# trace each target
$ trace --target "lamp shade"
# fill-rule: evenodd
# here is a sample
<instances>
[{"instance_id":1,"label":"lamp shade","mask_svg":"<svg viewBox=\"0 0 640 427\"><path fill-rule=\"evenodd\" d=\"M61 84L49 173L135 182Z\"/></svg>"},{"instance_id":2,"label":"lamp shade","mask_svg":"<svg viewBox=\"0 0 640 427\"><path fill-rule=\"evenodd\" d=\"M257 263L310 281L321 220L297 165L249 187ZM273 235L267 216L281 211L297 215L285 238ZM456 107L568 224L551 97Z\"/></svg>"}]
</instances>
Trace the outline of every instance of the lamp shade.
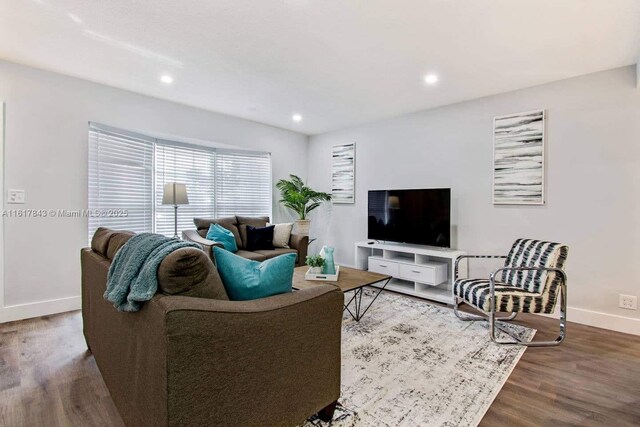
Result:
<instances>
[{"instance_id":1,"label":"lamp shade","mask_svg":"<svg viewBox=\"0 0 640 427\"><path fill-rule=\"evenodd\" d=\"M390 209L400 209L400 200L399 196L389 196L388 201L389 210Z\"/></svg>"},{"instance_id":2,"label":"lamp shade","mask_svg":"<svg viewBox=\"0 0 640 427\"><path fill-rule=\"evenodd\" d=\"M164 183L163 192L162 205L189 205L187 190L185 184L181 183L170 182L165 184Z\"/></svg>"}]
</instances>

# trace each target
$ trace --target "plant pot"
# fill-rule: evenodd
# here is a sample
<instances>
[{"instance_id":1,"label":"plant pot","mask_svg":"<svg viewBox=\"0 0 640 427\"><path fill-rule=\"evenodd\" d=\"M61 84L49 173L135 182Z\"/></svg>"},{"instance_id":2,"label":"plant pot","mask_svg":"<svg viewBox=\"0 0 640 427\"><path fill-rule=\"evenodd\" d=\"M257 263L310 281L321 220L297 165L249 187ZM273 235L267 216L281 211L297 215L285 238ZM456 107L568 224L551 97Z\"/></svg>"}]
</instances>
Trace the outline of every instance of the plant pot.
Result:
<instances>
[{"instance_id":1,"label":"plant pot","mask_svg":"<svg viewBox=\"0 0 640 427\"><path fill-rule=\"evenodd\" d=\"M295 219L296 234L304 236L308 236L309 234L310 223L311 221L307 219L303 220L300 219L296 220Z\"/></svg>"},{"instance_id":2,"label":"plant pot","mask_svg":"<svg viewBox=\"0 0 640 427\"><path fill-rule=\"evenodd\" d=\"M322 274L323 267L311 267L309 273L312 274Z\"/></svg>"}]
</instances>

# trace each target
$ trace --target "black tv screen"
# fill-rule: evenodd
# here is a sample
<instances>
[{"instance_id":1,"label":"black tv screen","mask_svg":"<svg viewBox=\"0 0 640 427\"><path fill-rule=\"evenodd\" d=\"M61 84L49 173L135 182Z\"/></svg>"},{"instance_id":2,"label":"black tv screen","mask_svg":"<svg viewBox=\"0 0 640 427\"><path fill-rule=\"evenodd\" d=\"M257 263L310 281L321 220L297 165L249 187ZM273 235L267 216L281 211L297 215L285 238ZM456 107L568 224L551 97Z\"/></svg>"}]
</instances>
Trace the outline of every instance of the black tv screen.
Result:
<instances>
[{"instance_id":1,"label":"black tv screen","mask_svg":"<svg viewBox=\"0 0 640 427\"><path fill-rule=\"evenodd\" d=\"M443 247L450 247L450 189L412 189L410 190L376 190L368 192L368 238L381 241L387 241Z\"/></svg>"}]
</instances>

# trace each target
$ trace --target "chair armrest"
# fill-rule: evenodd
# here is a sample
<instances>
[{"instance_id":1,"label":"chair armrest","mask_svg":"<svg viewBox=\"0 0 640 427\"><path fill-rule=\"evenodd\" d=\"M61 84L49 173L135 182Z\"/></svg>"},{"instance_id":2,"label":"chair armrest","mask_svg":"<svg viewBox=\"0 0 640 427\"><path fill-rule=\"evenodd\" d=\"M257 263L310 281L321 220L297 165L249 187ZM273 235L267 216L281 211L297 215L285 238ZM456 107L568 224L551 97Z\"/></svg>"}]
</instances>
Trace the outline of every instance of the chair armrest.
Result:
<instances>
[{"instance_id":1,"label":"chair armrest","mask_svg":"<svg viewBox=\"0 0 640 427\"><path fill-rule=\"evenodd\" d=\"M167 364L168 392L172 399L171 424L216 425L299 425L306 418L335 401L340 396L341 334L342 310L344 295L336 286L320 285L312 288L252 301L227 301L187 297L167 297L157 300L165 312L168 350ZM216 402L214 410L205 402Z\"/></svg>"},{"instance_id":2,"label":"chair armrest","mask_svg":"<svg viewBox=\"0 0 640 427\"><path fill-rule=\"evenodd\" d=\"M495 285L495 277L496 275L505 271L541 271L554 272L559 274L562 282L566 284L567 280L567 276L564 270L559 268L551 267L545 267L523 266L516 267L501 267L497 269L492 272L489 279L491 284Z\"/></svg>"},{"instance_id":3,"label":"chair armrest","mask_svg":"<svg viewBox=\"0 0 640 427\"><path fill-rule=\"evenodd\" d=\"M492 259L507 258L507 256L501 255L462 255L457 257L455 261L454 276L454 280L458 280L458 270L459 262L463 259L467 259L471 258L476 259Z\"/></svg>"},{"instance_id":4,"label":"chair armrest","mask_svg":"<svg viewBox=\"0 0 640 427\"><path fill-rule=\"evenodd\" d=\"M289 246L293 249L297 250L298 254L297 265L299 266L305 264L306 260L309 242L309 237L305 235L301 235L292 233L290 237Z\"/></svg>"},{"instance_id":5,"label":"chair armrest","mask_svg":"<svg viewBox=\"0 0 640 427\"><path fill-rule=\"evenodd\" d=\"M204 238L195 230L186 230L182 232L182 236L183 240L193 242L201 245L203 250L207 253L210 259L215 262L213 255L213 247L224 247L221 243L210 240Z\"/></svg>"}]
</instances>

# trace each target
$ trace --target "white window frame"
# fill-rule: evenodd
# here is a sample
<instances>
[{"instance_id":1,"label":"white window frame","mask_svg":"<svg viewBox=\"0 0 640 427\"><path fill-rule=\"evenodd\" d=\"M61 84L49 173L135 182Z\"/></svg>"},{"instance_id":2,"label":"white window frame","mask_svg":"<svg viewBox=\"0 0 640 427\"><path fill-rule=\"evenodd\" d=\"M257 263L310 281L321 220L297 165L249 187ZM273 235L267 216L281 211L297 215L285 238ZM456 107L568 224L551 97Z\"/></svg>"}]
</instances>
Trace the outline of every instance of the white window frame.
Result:
<instances>
[{"instance_id":1,"label":"white window frame","mask_svg":"<svg viewBox=\"0 0 640 427\"><path fill-rule=\"evenodd\" d=\"M157 138L135 132L128 131L97 123L89 122L89 132L94 131L111 133L115 133L126 137L130 137L147 141L153 143L153 149L152 178L151 182L152 204L151 217L152 231L155 233L157 229L157 187L158 181L157 149L159 145L180 147L183 148L214 152L214 157L213 178L214 182L213 186L214 190L213 199L214 199L212 217L219 217L218 204L218 197L216 193L220 177L216 157L218 153L223 154L245 154L249 156L265 156L268 160L269 177L268 206L268 215L272 220L273 210L273 171L271 155L269 152L248 150L233 148L222 147L213 145L197 144L164 138ZM89 234L93 234L95 230L91 230L91 220L88 225ZM88 196L91 197L91 193L90 182L88 182ZM89 153L91 153L91 147L89 147ZM177 214L180 215L180 207ZM92 173L89 169L88 174Z\"/></svg>"}]
</instances>

